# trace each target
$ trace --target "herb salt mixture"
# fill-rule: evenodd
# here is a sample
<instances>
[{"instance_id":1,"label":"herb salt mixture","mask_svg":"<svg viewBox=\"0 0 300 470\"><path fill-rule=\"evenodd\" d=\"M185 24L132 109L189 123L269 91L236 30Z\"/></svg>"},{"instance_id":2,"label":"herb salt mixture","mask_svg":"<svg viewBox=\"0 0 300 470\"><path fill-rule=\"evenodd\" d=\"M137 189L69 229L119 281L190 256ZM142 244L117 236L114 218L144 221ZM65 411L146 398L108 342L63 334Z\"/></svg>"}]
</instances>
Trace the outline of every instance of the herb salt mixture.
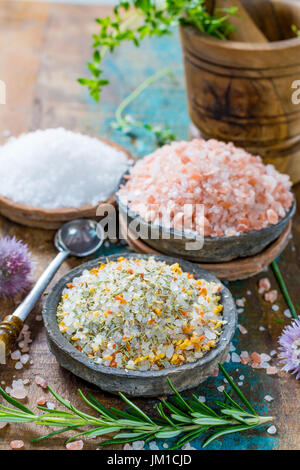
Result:
<instances>
[{"instance_id":1,"label":"herb salt mixture","mask_svg":"<svg viewBox=\"0 0 300 470\"><path fill-rule=\"evenodd\" d=\"M157 261L152 257L147 260L139 259L127 259L120 257L116 262L112 261L90 270L85 270L80 277L75 278L65 288L57 310L57 318L60 331L76 348L99 364L132 370L158 370L196 361L217 344L224 323L222 315L223 308L220 302L221 284L195 279L191 273L182 272L179 264L168 265Z\"/></svg>"}]
</instances>

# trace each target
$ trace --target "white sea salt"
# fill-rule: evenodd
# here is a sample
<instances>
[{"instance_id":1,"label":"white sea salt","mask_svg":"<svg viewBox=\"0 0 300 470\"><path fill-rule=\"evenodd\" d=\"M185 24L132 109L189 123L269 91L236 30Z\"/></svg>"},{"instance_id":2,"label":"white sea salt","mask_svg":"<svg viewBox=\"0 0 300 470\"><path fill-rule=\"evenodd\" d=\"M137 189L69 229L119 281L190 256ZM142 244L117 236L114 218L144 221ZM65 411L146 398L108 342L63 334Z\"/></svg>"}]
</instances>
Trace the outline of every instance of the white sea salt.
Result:
<instances>
[{"instance_id":1,"label":"white sea salt","mask_svg":"<svg viewBox=\"0 0 300 470\"><path fill-rule=\"evenodd\" d=\"M268 395L267 394L264 398L264 400L267 400L265 401L270 402L274 400L274 398L272 396Z\"/></svg>"},{"instance_id":2,"label":"white sea salt","mask_svg":"<svg viewBox=\"0 0 300 470\"><path fill-rule=\"evenodd\" d=\"M135 450L140 450L144 449L144 446L145 442L143 441L134 441L132 444L132 448Z\"/></svg>"},{"instance_id":3,"label":"white sea salt","mask_svg":"<svg viewBox=\"0 0 300 470\"><path fill-rule=\"evenodd\" d=\"M291 313L289 309L285 309L283 313L284 313L284 314L287 318L291 318Z\"/></svg>"},{"instance_id":4,"label":"white sea salt","mask_svg":"<svg viewBox=\"0 0 300 470\"><path fill-rule=\"evenodd\" d=\"M107 200L115 191L119 180L128 167L129 163L125 153L95 138L61 128L40 130L19 136L18 138L12 137L0 148L0 168L2 176L0 180L0 193L9 198L29 205L45 208L76 207L86 204L96 205L101 201Z\"/></svg>"},{"instance_id":5,"label":"white sea salt","mask_svg":"<svg viewBox=\"0 0 300 470\"><path fill-rule=\"evenodd\" d=\"M233 352L231 358L232 362L238 363L241 362L240 356L237 353Z\"/></svg>"},{"instance_id":6,"label":"white sea salt","mask_svg":"<svg viewBox=\"0 0 300 470\"><path fill-rule=\"evenodd\" d=\"M273 305L272 306L272 310L274 311L278 311L279 310L279 306L275 304Z\"/></svg>"},{"instance_id":7,"label":"white sea salt","mask_svg":"<svg viewBox=\"0 0 300 470\"><path fill-rule=\"evenodd\" d=\"M267 432L271 435L276 434L277 430L275 426L273 425L271 426L267 429Z\"/></svg>"}]
</instances>

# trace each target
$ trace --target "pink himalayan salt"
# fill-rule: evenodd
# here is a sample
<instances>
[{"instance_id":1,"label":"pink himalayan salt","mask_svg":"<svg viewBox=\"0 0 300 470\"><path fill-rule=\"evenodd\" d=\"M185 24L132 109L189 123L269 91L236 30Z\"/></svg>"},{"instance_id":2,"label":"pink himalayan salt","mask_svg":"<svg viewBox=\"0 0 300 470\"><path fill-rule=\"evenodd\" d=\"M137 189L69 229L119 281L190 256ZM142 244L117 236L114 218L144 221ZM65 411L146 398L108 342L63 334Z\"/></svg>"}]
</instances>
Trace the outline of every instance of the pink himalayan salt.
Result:
<instances>
[{"instance_id":1,"label":"pink himalayan salt","mask_svg":"<svg viewBox=\"0 0 300 470\"><path fill-rule=\"evenodd\" d=\"M268 302L274 303L277 299L278 294L277 290L272 290L270 291L266 293L265 292L264 299Z\"/></svg>"},{"instance_id":2,"label":"pink himalayan salt","mask_svg":"<svg viewBox=\"0 0 300 470\"><path fill-rule=\"evenodd\" d=\"M39 386L44 389L47 389L47 381L43 378L39 376L36 376L35 379L35 383Z\"/></svg>"},{"instance_id":3,"label":"pink himalayan salt","mask_svg":"<svg viewBox=\"0 0 300 470\"><path fill-rule=\"evenodd\" d=\"M266 369L266 373L269 375L273 375L277 373L278 371L277 367L275 366L270 366Z\"/></svg>"},{"instance_id":4,"label":"pink himalayan salt","mask_svg":"<svg viewBox=\"0 0 300 470\"><path fill-rule=\"evenodd\" d=\"M118 191L121 202L129 205L130 209L149 222L175 228L182 230L182 221L186 230L194 230L201 233L203 218L196 213L196 204L204 204L204 236L233 236L245 232L261 229L278 222L292 205L293 199L289 177L276 171L272 165L264 165L260 157L256 157L235 146L231 143L227 144L213 140L196 139L189 142L181 141L166 145L136 163L132 169L127 184ZM192 208L189 214L183 214L184 204L191 204Z\"/></svg>"},{"instance_id":5,"label":"pink himalayan salt","mask_svg":"<svg viewBox=\"0 0 300 470\"><path fill-rule=\"evenodd\" d=\"M270 290L271 286L271 284L268 278L263 278L259 280L259 288L261 293L265 292Z\"/></svg>"},{"instance_id":6,"label":"pink himalayan salt","mask_svg":"<svg viewBox=\"0 0 300 470\"><path fill-rule=\"evenodd\" d=\"M261 361L261 358L259 354L257 352L253 352L250 357L251 357L251 359L254 363L258 363L258 365Z\"/></svg>"},{"instance_id":7,"label":"pink himalayan salt","mask_svg":"<svg viewBox=\"0 0 300 470\"><path fill-rule=\"evenodd\" d=\"M247 334L248 332L248 330L243 326L239 324L238 326L239 330L242 334Z\"/></svg>"},{"instance_id":8,"label":"pink himalayan salt","mask_svg":"<svg viewBox=\"0 0 300 470\"><path fill-rule=\"evenodd\" d=\"M36 402L38 404L36 405L43 406L46 404L47 400L45 396L42 396L38 398Z\"/></svg>"},{"instance_id":9,"label":"pink himalayan salt","mask_svg":"<svg viewBox=\"0 0 300 470\"><path fill-rule=\"evenodd\" d=\"M76 440L78 441L73 441L66 444L66 449L69 450L82 450L84 444L82 440Z\"/></svg>"},{"instance_id":10,"label":"pink himalayan salt","mask_svg":"<svg viewBox=\"0 0 300 470\"><path fill-rule=\"evenodd\" d=\"M21 440L13 440L15 441L11 441L10 444L11 449L15 449L14 450L23 448L24 446L24 442Z\"/></svg>"}]
</instances>

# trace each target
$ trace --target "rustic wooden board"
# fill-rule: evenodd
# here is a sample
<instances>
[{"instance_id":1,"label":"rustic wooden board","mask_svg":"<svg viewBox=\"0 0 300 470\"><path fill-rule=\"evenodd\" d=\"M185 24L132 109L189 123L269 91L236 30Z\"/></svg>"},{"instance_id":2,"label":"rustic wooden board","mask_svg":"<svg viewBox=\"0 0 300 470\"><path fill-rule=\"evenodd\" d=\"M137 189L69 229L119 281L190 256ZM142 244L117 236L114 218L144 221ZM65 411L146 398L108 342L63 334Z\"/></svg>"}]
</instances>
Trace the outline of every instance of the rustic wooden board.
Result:
<instances>
[{"instance_id":1,"label":"rustic wooden board","mask_svg":"<svg viewBox=\"0 0 300 470\"><path fill-rule=\"evenodd\" d=\"M14 134L33 129L62 125L71 129L108 137L126 146L136 155L141 155L153 149L153 142L147 135L137 140L121 135L109 128L116 104L139 83L158 68L169 64L174 68L176 80L171 82L166 79L158 83L130 108L140 118L155 122L166 122L178 132L179 138L187 138L188 117L186 110L181 58L178 37L147 41L142 50L129 46L119 51L113 59L108 57L106 64L107 75L111 78L111 84L104 94L101 106L94 104L85 91L77 85L76 78L85 73L84 65L90 56L90 33L95 32L94 17L108 14L111 9L105 7L37 4L7 1L1 2L0 15L0 42L6 46L2 48L0 59L0 79L7 83L7 105L0 105L0 139L4 142L3 131L9 130ZM279 376L267 376L264 371L254 371L247 366L231 363L226 365L235 379L241 374L245 376L243 389L260 412L276 415L276 436L269 436L264 429L243 435L234 435L211 445L210 449L299 449L300 443L300 393L299 384L293 377L280 372ZM48 350L42 323L35 318L41 311L41 303L32 314L28 322L32 332L33 341L30 352L33 364L24 367L22 371L15 370L14 361L10 360L7 366L0 366L0 380L10 385L14 378L30 378L28 405L35 407L36 398L44 392L34 384L34 376L43 375L59 393L83 409L88 410L77 397L76 390L80 387L84 393L93 392L104 404L118 406L122 403L115 397L105 394L60 368ZM257 280L261 275L248 280L229 284L234 296L247 298L245 312L239 316L239 323L248 329L248 334L242 335L237 331L234 342L237 351L269 352L276 347L278 334L289 320L282 314L286 306L281 294L277 302L280 308L276 313L257 293ZM14 235L28 243L36 264L34 275L35 280L55 255L53 240L54 232L25 228L0 217L0 235ZM290 242L279 262L280 267L289 286L291 295L296 304L300 304L299 280L300 272L300 215L298 211L294 224L294 240ZM0 431L0 449L8 449L11 439L24 439L26 449L63 449L65 439L61 436L32 446L30 440L47 431L24 425L20 426L10 425ZM222 383L221 379L211 378L197 389L197 394L212 397L219 396L215 386ZM1 318L15 309L18 300L0 300L0 314ZM80 263L74 258L70 258L61 268L55 279ZM146 410L153 411L154 400L137 400ZM97 440L85 441L85 449L95 449ZM269 393L275 400L268 405L262 398ZM275 279L269 270L272 287L277 288ZM300 188L296 187L298 206L300 202ZM201 441L197 440L191 446L200 448ZM134 67L134 73L127 74L129 69ZM266 330L260 331L259 326L263 326ZM161 440L158 444L163 449ZM115 251L123 248L115 247Z\"/></svg>"}]
</instances>

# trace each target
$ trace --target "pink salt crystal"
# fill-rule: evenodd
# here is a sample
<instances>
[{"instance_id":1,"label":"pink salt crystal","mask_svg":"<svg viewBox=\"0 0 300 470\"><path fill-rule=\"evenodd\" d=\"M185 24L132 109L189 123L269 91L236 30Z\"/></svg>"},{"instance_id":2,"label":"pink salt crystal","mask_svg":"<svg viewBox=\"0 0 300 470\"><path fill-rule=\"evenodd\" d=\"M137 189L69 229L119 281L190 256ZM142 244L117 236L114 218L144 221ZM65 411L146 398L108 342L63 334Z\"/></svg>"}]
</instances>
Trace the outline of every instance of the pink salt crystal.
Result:
<instances>
[{"instance_id":1,"label":"pink salt crystal","mask_svg":"<svg viewBox=\"0 0 300 470\"><path fill-rule=\"evenodd\" d=\"M261 363L255 362L253 362L251 366L253 369L261 369L262 368L260 364Z\"/></svg>"},{"instance_id":2,"label":"pink salt crystal","mask_svg":"<svg viewBox=\"0 0 300 470\"><path fill-rule=\"evenodd\" d=\"M214 377L218 376L219 371L217 368L212 374L211 376Z\"/></svg>"},{"instance_id":3,"label":"pink salt crystal","mask_svg":"<svg viewBox=\"0 0 300 470\"><path fill-rule=\"evenodd\" d=\"M263 278L259 280L259 289L262 290L261 293L265 292L270 290L271 286L271 284L268 278Z\"/></svg>"},{"instance_id":4,"label":"pink salt crystal","mask_svg":"<svg viewBox=\"0 0 300 470\"><path fill-rule=\"evenodd\" d=\"M241 364L245 365L249 363L250 362L250 358L248 357L241 357Z\"/></svg>"},{"instance_id":5,"label":"pink salt crystal","mask_svg":"<svg viewBox=\"0 0 300 470\"><path fill-rule=\"evenodd\" d=\"M47 381L43 378L39 376L36 376L35 379L35 383L39 386L44 389L47 389Z\"/></svg>"},{"instance_id":6,"label":"pink salt crystal","mask_svg":"<svg viewBox=\"0 0 300 470\"><path fill-rule=\"evenodd\" d=\"M82 450L84 444L82 440L76 440L78 441L73 441L66 444L66 449L69 450Z\"/></svg>"},{"instance_id":7,"label":"pink salt crystal","mask_svg":"<svg viewBox=\"0 0 300 470\"><path fill-rule=\"evenodd\" d=\"M272 290L270 291L266 293L265 292L264 299L268 302L274 303L277 299L278 294L277 290Z\"/></svg>"},{"instance_id":8,"label":"pink salt crystal","mask_svg":"<svg viewBox=\"0 0 300 470\"><path fill-rule=\"evenodd\" d=\"M183 221L187 229L199 231L204 226L204 236L219 236L223 234L233 236L246 232L261 229L278 222L292 205L293 199L289 177L276 171L272 165L265 166L260 157L254 156L230 143L225 143L212 140L195 139L188 142L183 141L164 146L137 162L132 169L128 181L119 191L120 200L143 218L150 221L148 213L152 212L151 221L159 220L159 214L169 210L171 217L171 226L180 226ZM193 206L193 214L184 215L184 207L187 203ZM205 206L204 218L196 213L196 207L201 204Z\"/></svg>"},{"instance_id":9,"label":"pink salt crystal","mask_svg":"<svg viewBox=\"0 0 300 470\"><path fill-rule=\"evenodd\" d=\"M247 334L248 332L248 331L244 326L240 325L238 325L239 331L243 334Z\"/></svg>"},{"instance_id":10,"label":"pink salt crystal","mask_svg":"<svg viewBox=\"0 0 300 470\"><path fill-rule=\"evenodd\" d=\"M269 375L273 375L277 373L278 371L277 367L275 366L271 366L266 369L266 373Z\"/></svg>"},{"instance_id":11,"label":"pink salt crystal","mask_svg":"<svg viewBox=\"0 0 300 470\"><path fill-rule=\"evenodd\" d=\"M255 363L260 363L261 361L260 355L256 352L253 352L250 356L252 361Z\"/></svg>"},{"instance_id":12,"label":"pink salt crystal","mask_svg":"<svg viewBox=\"0 0 300 470\"><path fill-rule=\"evenodd\" d=\"M47 400L45 396L42 396L38 398L36 402L38 404L36 405L43 406L46 404Z\"/></svg>"},{"instance_id":13,"label":"pink salt crystal","mask_svg":"<svg viewBox=\"0 0 300 470\"><path fill-rule=\"evenodd\" d=\"M30 382L30 380L28 379L23 379L23 383L24 385L28 385Z\"/></svg>"},{"instance_id":14,"label":"pink salt crystal","mask_svg":"<svg viewBox=\"0 0 300 470\"><path fill-rule=\"evenodd\" d=\"M23 365L27 363L29 359L29 355L27 354L25 354L21 356L20 360Z\"/></svg>"},{"instance_id":15,"label":"pink salt crystal","mask_svg":"<svg viewBox=\"0 0 300 470\"><path fill-rule=\"evenodd\" d=\"M217 389L219 392L223 392L225 388L223 385L222 386L218 386Z\"/></svg>"},{"instance_id":16,"label":"pink salt crystal","mask_svg":"<svg viewBox=\"0 0 300 470\"><path fill-rule=\"evenodd\" d=\"M24 442L21 440L13 440L15 441L11 441L10 444L11 449L15 449L14 450L23 448L24 446Z\"/></svg>"}]
</instances>

